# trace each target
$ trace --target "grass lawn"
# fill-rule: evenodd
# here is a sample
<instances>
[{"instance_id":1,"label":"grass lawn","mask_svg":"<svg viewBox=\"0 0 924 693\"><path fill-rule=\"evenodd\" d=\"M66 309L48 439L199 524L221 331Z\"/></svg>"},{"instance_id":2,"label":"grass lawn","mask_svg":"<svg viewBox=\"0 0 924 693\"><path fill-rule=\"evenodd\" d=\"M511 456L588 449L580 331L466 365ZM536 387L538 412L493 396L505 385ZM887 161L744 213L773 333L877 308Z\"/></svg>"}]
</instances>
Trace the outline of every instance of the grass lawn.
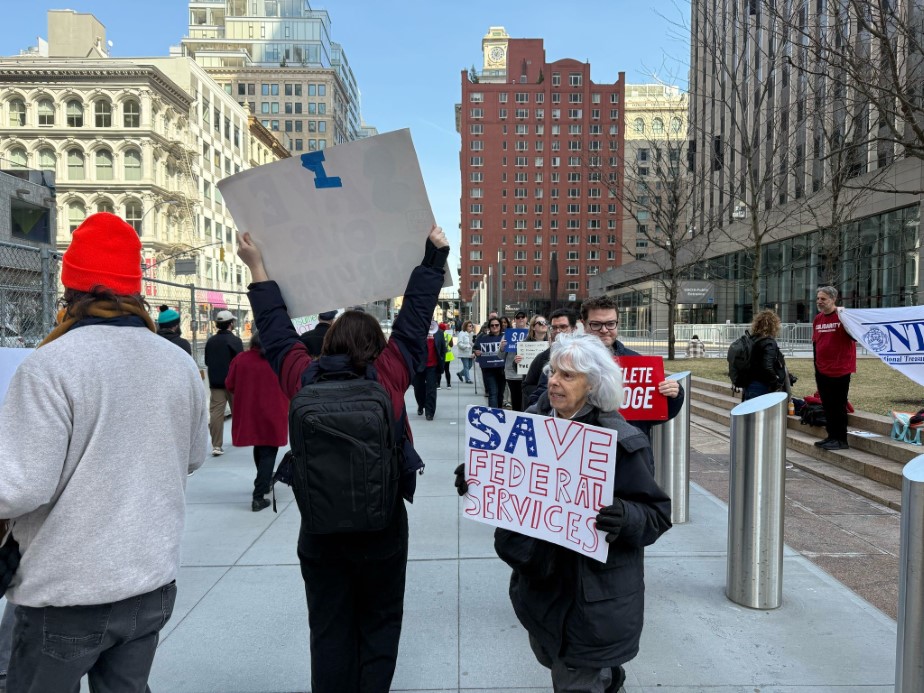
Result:
<instances>
[{"instance_id":1,"label":"grass lawn","mask_svg":"<svg viewBox=\"0 0 924 693\"><path fill-rule=\"evenodd\" d=\"M858 358L857 371L851 378L849 400L856 409L887 416L890 410L915 411L924 407L924 388L876 358ZM699 359L678 359L674 361L665 361L665 370L673 372L689 370L693 375L721 382L729 382L727 372L727 361L723 358L703 358ZM793 389L794 396L801 397L813 394L816 390L813 365L811 358L786 358L787 367L799 378Z\"/></svg>"}]
</instances>

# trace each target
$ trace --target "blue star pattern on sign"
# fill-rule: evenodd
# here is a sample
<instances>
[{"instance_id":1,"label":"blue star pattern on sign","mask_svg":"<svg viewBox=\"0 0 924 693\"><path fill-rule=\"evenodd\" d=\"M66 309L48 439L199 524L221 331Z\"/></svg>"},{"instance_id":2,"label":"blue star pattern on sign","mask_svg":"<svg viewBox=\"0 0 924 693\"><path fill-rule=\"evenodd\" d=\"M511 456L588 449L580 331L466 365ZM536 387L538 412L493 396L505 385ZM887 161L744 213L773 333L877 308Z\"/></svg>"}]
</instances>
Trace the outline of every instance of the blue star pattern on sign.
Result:
<instances>
[{"instance_id":1,"label":"blue star pattern on sign","mask_svg":"<svg viewBox=\"0 0 924 693\"><path fill-rule=\"evenodd\" d=\"M513 453L520 438L524 438L527 446L527 454L531 457L538 457L536 434L533 425L533 420L526 416L518 416L513 425L505 447L505 452L509 453Z\"/></svg>"},{"instance_id":2,"label":"blue star pattern on sign","mask_svg":"<svg viewBox=\"0 0 924 693\"><path fill-rule=\"evenodd\" d=\"M469 408L468 413L468 422L476 429L488 435L488 439L485 441L478 440L470 437L468 445L472 448L480 450L495 450L501 446L501 438L497 430L493 429L481 420L481 417L485 415L492 415L501 423L506 423L506 415L504 410L480 406L474 406Z\"/></svg>"}]
</instances>

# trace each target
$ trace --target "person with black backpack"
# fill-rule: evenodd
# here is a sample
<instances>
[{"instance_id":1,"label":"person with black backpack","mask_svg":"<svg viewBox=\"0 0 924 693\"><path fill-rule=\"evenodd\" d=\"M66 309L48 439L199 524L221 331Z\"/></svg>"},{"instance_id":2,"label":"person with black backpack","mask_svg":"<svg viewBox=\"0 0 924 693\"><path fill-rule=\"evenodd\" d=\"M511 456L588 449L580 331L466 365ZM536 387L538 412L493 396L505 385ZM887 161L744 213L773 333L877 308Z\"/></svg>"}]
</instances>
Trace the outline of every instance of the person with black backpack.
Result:
<instances>
[{"instance_id":1,"label":"person with black backpack","mask_svg":"<svg viewBox=\"0 0 924 693\"><path fill-rule=\"evenodd\" d=\"M743 377L742 402L768 393L782 391L785 387L786 372L784 357L776 340L782 323L774 311L767 309L758 313L753 320L750 331L752 342L749 359L749 366Z\"/></svg>"},{"instance_id":2,"label":"person with black backpack","mask_svg":"<svg viewBox=\"0 0 924 693\"><path fill-rule=\"evenodd\" d=\"M291 323L278 285L268 278L260 252L247 233L239 237L238 255L250 269L253 279L248 295L269 362L278 375L285 394L290 397L289 430L294 463L293 488L301 515L298 552L308 605L311 660L311 690L315 693L387 693L395 672L402 622L408 547L408 517L402 498L411 502L422 461L413 447L403 398L420 363L426 358L426 337L442 283L450 246L441 228L434 226L428 236L423 262L411 272L403 302L388 342L374 316L351 309L342 314L326 333L320 358L312 360Z\"/></svg>"}]
</instances>

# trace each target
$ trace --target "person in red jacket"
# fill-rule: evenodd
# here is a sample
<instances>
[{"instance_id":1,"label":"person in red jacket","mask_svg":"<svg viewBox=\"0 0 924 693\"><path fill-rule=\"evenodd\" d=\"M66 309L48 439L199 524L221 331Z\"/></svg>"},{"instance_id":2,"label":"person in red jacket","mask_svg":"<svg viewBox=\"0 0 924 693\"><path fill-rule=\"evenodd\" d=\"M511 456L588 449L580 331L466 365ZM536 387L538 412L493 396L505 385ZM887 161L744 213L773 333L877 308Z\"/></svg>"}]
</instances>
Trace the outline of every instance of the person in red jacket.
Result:
<instances>
[{"instance_id":1,"label":"person in red jacket","mask_svg":"<svg viewBox=\"0 0 924 693\"><path fill-rule=\"evenodd\" d=\"M814 444L826 450L840 450L849 448L847 440L847 409L850 375L856 371L856 344L841 322L836 304L839 292L832 285L818 288L816 295L816 304L819 312L813 321L813 348L816 383L826 418L827 438Z\"/></svg>"},{"instance_id":2,"label":"person in red jacket","mask_svg":"<svg viewBox=\"0 0 924 693\"><path fill-rule=\"evenodd\" d=\"M232 402L232 444L236 447L253 446L253 456L256 467L252 505L252 511L256 512L265 509L271 502L265 497L269 492L278 449L288 443L288 414L289 402L282 390L276 375L266 358L258 333L254 332L251 337L249 350L232 360L225 382L227 390L234 395Z\"/></svg>"}]
</instances>

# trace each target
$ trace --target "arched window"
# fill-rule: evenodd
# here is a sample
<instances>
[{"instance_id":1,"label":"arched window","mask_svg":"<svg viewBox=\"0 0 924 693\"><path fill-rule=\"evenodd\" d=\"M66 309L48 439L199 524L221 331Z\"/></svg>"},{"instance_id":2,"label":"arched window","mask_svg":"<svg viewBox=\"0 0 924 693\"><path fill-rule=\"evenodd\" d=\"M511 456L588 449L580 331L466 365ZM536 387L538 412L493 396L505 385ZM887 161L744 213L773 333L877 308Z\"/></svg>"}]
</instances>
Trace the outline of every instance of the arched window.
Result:
<instances>
[{"instance_id":1,"label":"arched window","mask_svg":"<svg viewBox=\"0 0 924 693\"><path fill-rule=\"evenodd\" d=\"M70 149L67 153L68 180L82 180L86 178L85 167L85 158L83 152L78 149Z\"/></svg>"},{"instance_id":2,"label":"arched window","mask_svg":"<svg viewBox=\"0 0 924 693\"><path fill-rule=\"evenodd\" d=\"M679 133L681 129L682 125L681 119L678 117L673 117L671 120L671 133Z\"/></svg>"},{"instance_id":3,"label":"arched window","mask_svg":"<svg viewBox=\"0 0 924 693\"><path fill-rule=\"evenodd\" d=\"M663 134L664 130L664 124L662 118L655 118L652 123L652 130L653 134Z\"/></svg>"},{"instance_id":4,"label":"arched window","mask_svg":"<svg viewBox=\"0 0 924 693\"><path fill-rule=\"evenodd\" d=\"M54 150L49 148L44 148L38 151L39 167L42 170L56 171L56 158Z\"/></svg>"},{"instance_id":5,"label":"arched window","mask_svg":"<svg viewBox=\"0 0 924 693\"><path fill-rule=\"evenodd\" d=\"M141 222L143 215L142 205L140 201L132 199L125 202L125 220L135 229L139 236L142 234Z\"/></svg>"},{"instance_id":6,"label":"arched window","mask_svg":"<svg viewBox=\"0 0 924 693\"><path fill-rule=\"evenodd\" d=\"M38 125L43 126L50 126L54 125L55 118L54 111L54 105L51 99L43 99L38 102Z\"/></svg>"},{"instance_id":7,"label":"arched window","mask_svg":"<svg viewBox=\"0 0 924 693\"><path fill-rule=\"evenodd\" d=\"M96 152L96 180L113 180L113 154L108 150L102 149Z\"/></svg>"},{"instance_id":8,"label":"arched window","mask_svg":"<svg viewBox=\"0 0 924 693\"><path fill-rule=\"evenodd\" d=\"M21 169L25 169L27 166L27 153L25 148L17 147L10 150L8 157L11 163L12 168Z\"/></svg>"},{"instance_id":9,"label":"arched window","mask_svg":"<svg viewBox=\"0 0 924 693\"><path fill-rule=\"evenodd\" d=\"M107 128L112 126L112 106L110 102L106 100L100 100L95 102L94 106L95 122L95 127L100 128Z\"/></svg>"},{"instance_id":10,"label":"arched window","mask_svg":"<svg viewBox=\"0 0 924 693\"><path fill-rule=\"evenodd\" d=\"M70 233L73 233L84 220L86 216L86 211L82 202L74 201L68 204L68 224Z\"/></svg>"},{"instance_id":11,"label":"arched window","mask_svg":"<svg viewBox=\"0 0 924 693\"><path fill-rule=\"evenodd\" d=\"M643 118L636 118L634 121L634 130L636 134L644 134L645 130L645 126Z\"/></svg>"},{"instance_id":12,"label":"arched window","mask_svg":"<svg viewBox=\"0 0 924 693\"><path fill-rule=\"evenodd\" d=\"M141 153L135 149L129 149L124 154L124 175L125 179L134 181L142 179L142 162Z\"/></svg>"},{"instance_id":13,"label":"arched window","mask_svg":"<svg viewBox=\"0 0 924 693\"><path fill-rule=\"evenodd\" d=\"M123 123L125 128L136 128L140 127L140 106L138 102L133 100L130 100L123 103Z\"/></svg>"},{"instance_id":14,"label":"arched window","mask_svg":"<svg viewBox=\"0 0 924 693\"><path fill-rule=\"evenodd\" d=\"M66 105L66 123L68 127L83 127L84 121L84 111L83 106L79 100L69 100Z\"/></svg>"},{"instance_id":15,"label":"arched window","mask_svg":"<svg viewBox=\"0 0 924 693\"><path fill-rule=\"evenodd\" d=\"M20 99L14 99L9 102L9 127L24 127L26 124L26 109L24 101Z\"/></svg>"},{"instance_id":16,"label":"arched window","mask_svg":"<svg viewBox=\"0 0 924 693\"><path fill-rule=\"evenodd\" d=\"M100 198L96 204L96 212L104 212L115 213L114 206L111 200L107 198Z\"/></svg>"}]
</instances>

